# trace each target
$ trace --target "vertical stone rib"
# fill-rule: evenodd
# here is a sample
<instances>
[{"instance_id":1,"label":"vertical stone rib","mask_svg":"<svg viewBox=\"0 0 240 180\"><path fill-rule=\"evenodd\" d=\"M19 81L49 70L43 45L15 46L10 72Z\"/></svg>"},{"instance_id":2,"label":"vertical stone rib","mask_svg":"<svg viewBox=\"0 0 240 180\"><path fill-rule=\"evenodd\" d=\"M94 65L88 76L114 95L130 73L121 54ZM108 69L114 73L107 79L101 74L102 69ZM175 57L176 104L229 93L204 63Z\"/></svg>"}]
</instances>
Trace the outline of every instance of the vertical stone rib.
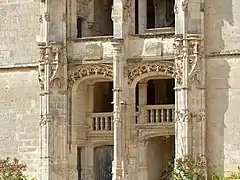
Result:
<instances>
[{"instance_id":1,"label":"vertical stone rib","mask_svg":"<svg viewBox=\"0 0 240 180\"><path fill-rule=\"evenodd\" d=\"M122 139L122 119L121 115L122 111L120 100L121 101L121 91L122 86L121 81L121 76L122 70L121 72L122 48L122 44L120 43L116 43L112 46L114 46L113 67L113 73L114 71L113 78L113 96L114 110L113 114L114 130L114 157L112 170L113 176L113 180L121 180L122 174L122 148L123 150L122 144L123 146Z\"/></svg>"}]
</instances>

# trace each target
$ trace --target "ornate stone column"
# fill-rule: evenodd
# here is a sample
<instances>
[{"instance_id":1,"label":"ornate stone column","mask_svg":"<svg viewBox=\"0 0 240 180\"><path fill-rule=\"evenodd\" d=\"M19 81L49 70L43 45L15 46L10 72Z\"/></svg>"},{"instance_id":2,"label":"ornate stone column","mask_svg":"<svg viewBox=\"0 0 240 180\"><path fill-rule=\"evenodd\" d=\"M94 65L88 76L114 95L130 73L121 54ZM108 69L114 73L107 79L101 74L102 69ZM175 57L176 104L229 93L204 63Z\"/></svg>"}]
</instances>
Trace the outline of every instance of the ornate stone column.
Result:
<instances>
[{"instance_id":1,"label":"ornate stone column","mask_svg":"<svg viewBox=\"0 0 240 180\"><path fill-rule=\"evenodd\" d=\"M176 99L175 103L176 135L176 157L180 157L187 154L194 155L202 155L205 159L206 151L205 144L206 139L205 114L205 103L206 99L205 94L205 68L204 45L204 30L203 5L203 1L199 0L194 2L185 0L177 0L175 7L176 20L179 21L176 25L175 52L175 93Z\"/></svg>"},{"instance_id":2,"label":"ornate stone column","mask_svg":"<svg viewBox=\"0 0 240 180\"><path fill-rule=\"evenodd\" d=\"M146 140L142 140L138 142L138 180L148 180L148 141Z\"/></svg>"},{"instance_id":3,"label":"ornate stone column","mask_svg":"<svg viewBox=\"0 0 240 180\"><path fill-rule=\"evenodd\" d=\"M140 119L140 124L146 124L147 122L147 120L145 112L144 106L147 105L147 86L148 84L146 83L142 84L144 83L140 83L138 84L139 90L139 103Z\"/></svg>"},{"instance_id":4,"label":"ornate stone column","mask_svg":"<svg viewBox=\"0 0 240 180\"><path fill-rule=\"evenodd\" d=\"M41 89L40 98L40 141L40 156L41 160L40 171L40 179L43 180L53 179L55 176L59 179L67 179L67 153L67 109L67 88L66 84L67 70L65 55L65 50L63 46L59 44L51 44L48 46L40 46L41 55L39 62L39 80Z\"/></svg>"},{"instance_id":5,"label":"ornate stone column","mask_svg":"<svg viewBox=\"0 0 240 180\"><path fill-rule=\"evenodd\" d=\"M121 180L123 175L123 171L124 167L122 167L124 163L123 162L123 140L122 135L123 137L122 130L123 127L122 122L122 106L121 102L122 98L122 90L123 84L122 86L123 70L123 60L122 43L115 43L113 44L114 48L113 67L113 101L114 109L113 113L114 129L114 157L112 170L113 176L113 180Z\"/></svg>"}]
</instances>

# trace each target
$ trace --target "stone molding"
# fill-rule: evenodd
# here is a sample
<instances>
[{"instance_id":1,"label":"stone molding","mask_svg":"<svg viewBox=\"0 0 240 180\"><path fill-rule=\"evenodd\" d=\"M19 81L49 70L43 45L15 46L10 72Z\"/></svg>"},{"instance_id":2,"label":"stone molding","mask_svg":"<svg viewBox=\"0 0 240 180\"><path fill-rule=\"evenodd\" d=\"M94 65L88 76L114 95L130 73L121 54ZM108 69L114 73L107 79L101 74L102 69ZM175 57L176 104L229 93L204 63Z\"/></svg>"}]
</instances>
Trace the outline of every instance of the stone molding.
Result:
<instances>
[{"instance_id":1,"label":"stone molding","mask_svg":"<svg viewBox=\"0 0 240 180\"><path fill-rule=\"evenodd\" d=\"M112 78L113 76L113 69L112 65L104 64L92 64L90 65L80 65L69 72L68 79L68 88L71 89L76 81L82 79L80 78L89 77L99 76Z\"/></svg>"},{"instance_id":2,"label":"stone molding","mask_svg":"<svg viewBox=\"0 0 240 180\"><path fill-rule=\"evenodd\" d=\"M172 75L174 72L174 63L170 61L158 61L160 62L156 62L134 63L130 63L128 67L128 84L131 84L135 78L144 74L156 73L157 74L161 72L166 74L167 75Z\"/></svg>"}]
</instances>

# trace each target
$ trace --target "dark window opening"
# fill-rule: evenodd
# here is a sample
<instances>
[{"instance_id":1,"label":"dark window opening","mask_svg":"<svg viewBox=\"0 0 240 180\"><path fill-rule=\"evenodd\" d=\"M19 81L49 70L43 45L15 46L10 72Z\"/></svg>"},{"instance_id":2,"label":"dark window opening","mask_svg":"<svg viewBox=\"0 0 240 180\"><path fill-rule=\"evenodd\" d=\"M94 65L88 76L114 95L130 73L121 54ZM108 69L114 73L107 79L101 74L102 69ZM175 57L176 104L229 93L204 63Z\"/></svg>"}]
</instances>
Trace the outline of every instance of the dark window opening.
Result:
<instances>
[{"instance_id":1,"label":"dark window opening","mask_svg":"<svg viewBox=\"0 0 240 180\"><path fill-rule=\"evenodd\" d=\"M78 180L81 180L81 147L77 147L77 168L78 176Z\"/></svg>"},{"instance_id":2,"label":"dark window opening","mask_svg":"<svg viewBox=\"0 0 240 180\"><path fill-rule=\"evenodd\" d=\"M112 91L113 87L113 83L111 82L96 82L94 86L94 113L107 112L111 112L113 111L113 107L112 103L113 99L113 93Z\"/></svg>"},{"instance_id":3,"label":"dark window opening","mask_svg":"<svg viewBox=\"0 0 240 180\"><path fill-rule=\"evenodd\" d=\"M175 19L174 8L175 0L147 0L147 29L159 28L170 27L174 27L175 25Z\"/></svg>"},{"instance_id":4,"label":"dark window opening","mask_svg":"<svg viewBox=\"0 0 240 180\"><path fill-rule=\"evenodd\" d=\"M175 102L174 82L174 80L172 79L159 79L157 80L150 80L148 81L147 92L147 104L150 105L161 105L174 104Z\"/></svg>"},{"instance_id":5,"label":"dark window opening","mask_svg":"<svg viewBox=\"0 0 240 180\"><path fill-rule=\"evenodd\" d=\"M153 0L147 0L147 29L150 29L155 28L155 9L154 5Z\"/></svg>"},{"instance_id":6,"label":"dark window opening","mask_svg":"<svg viewBox=\"0 0 240 180\"><path fill-rule=\"evenodd\" d=\"M138 13L138 9L139 3L138 5L138 0L135 0L135 34L138 34L139 32L139 26L138 28L139 23L137 22L139 22Z\"/></svg>"},{"instance_id":7,"label":"dark window opening","mask_svg":"<svg viewBox=\"0 0 240 180\"><path fill-rule=\"evenodd\" d=\"M77 19L77 38L81 38L82 36L82 20L79 16Z\"/></svg>"}]
</instances>

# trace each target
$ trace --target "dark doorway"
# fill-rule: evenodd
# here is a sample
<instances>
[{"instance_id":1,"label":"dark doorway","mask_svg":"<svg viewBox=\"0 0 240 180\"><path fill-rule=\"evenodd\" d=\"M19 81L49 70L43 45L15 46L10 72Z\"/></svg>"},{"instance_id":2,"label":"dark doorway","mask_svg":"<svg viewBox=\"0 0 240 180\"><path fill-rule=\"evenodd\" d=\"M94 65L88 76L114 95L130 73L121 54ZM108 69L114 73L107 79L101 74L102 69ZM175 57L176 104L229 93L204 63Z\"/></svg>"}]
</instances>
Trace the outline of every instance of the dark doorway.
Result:
<instances>
[{"instance_id":1,"label":"dark doorway","mask_svg":"<svg viewBox=\"0 0 240 180\"><path fill-rule=\"evenodd\" d=\"M95 180L112 180L112 170L113 152L113 146L111 145L107 146L103 146L95 148L94 155L94 168Z\"/></svg>"}]
</instances>

